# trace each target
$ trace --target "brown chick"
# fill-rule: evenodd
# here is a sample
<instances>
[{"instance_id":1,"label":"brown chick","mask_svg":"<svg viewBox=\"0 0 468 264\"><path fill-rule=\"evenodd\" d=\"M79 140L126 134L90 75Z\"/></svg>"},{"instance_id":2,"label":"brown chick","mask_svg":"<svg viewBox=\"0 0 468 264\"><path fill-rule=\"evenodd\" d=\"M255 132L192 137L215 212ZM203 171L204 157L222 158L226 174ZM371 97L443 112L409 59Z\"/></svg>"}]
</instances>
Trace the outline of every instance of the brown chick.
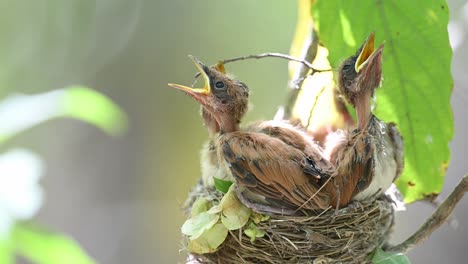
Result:
<instances>
[{"instance_id":1,"label":"brown chick","mask_svg":"<svg viewBox=\"0 0 468 264\"><path fill-rule=\"evenodd\" d=\"M290 214L300 209L323 209L329 207L331 199L329 194L318 190L329 181L330 176L334 169L330 162L323 158L320 147L313 142L304 132L284 122L267 121L255 123L244 130L240 130L239 125L241 118L247 110L249 91L245 84L229 77L223 73L202 64L199 60L192 58L203 76L206 84L203 89L193 89L182 85L170 84L174 88L180 89L190 95L202 105L203 116L210 116L217 124L218 135L213 139L213 150L217 151L218 162L210 162L224 168L225 172L233 176L237 184L239 197L246 205L259 212L272 213L286 213Z\"/></svg>"},{"instance_id":2,"label":"brown chick","mask_svg":"<svg viewBox=\"0 0 468 264\"><path fill-rule=\"evenodd\" d=\"M394 123L385 123L373 115L371 111L371 102L375 89L379 87L382 79L382 56L384 45L382 44L374 50L374 33L372 33L356 54L344 61L340 67L338 81L340 91L349 102L355 107L358 121L357 128L343 137L341 143L334 147L330 156L330 160L336 167L335 178L343 177L350 180L345 186L338 186L341 192L339 205L341 206L349 202L349 197L353 200L363 200L386 191L392 183L402 172L404 163L403 148L403 140Z\"/></svg>"},{"instance_id":3,"label":"brown chick","mask_svg":"<svg viewBox=\"0 0 468 264\"><path fill-rule=\"evenodd\" d=\"M209 107L206 100L209 95L215 96L217 95L222 96L218 91L225 89L220 85L224 85L227 79L242 90L242 95L236 105L232 106L236 108L227 110L235 113L225 125L225 127L229 127L236 130L239 128L240 119L248 109L248 98L249 92L247 86L240 82L231 79L227 76L223 65L218 65L210 67L206 66L194 56L188 55L196 66L204 80L205 84L203 88L192 88L176 84L169 84L170 86L183 91L198 101L201 105L201 114L204 124L208 131L209 137L209 141L204 144L201 151L201 156L202 182L205 187L214 187L214 178L229 181L234 181L229 171L225 167L224 162L218 162L217 147L214 142L220 133L220 126L218 122ZM227 98L219 98L219 103L223 104L227 103Z\"/></svg>"}]
</instances>

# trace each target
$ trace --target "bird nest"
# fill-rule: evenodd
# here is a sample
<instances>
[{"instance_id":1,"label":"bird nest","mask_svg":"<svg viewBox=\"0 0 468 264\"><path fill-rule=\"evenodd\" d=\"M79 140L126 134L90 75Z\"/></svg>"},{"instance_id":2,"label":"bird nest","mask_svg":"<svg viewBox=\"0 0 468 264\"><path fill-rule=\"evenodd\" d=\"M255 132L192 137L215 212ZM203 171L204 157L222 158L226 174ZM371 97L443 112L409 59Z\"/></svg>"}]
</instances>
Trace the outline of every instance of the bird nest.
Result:
<instances>
[{"instance_id":1,"label":"bird nest","mask_svg":"<svg viewBox=\"0 0 468 264\"><path fill-rule=\"evenodd\" d=\"M245 234L245 227L229 231L225 240L215 252L206 254L195 254L191 252L189 258L190 263L267 263L271 264L282 263L369 263L373 252L387 241L394 219L394 211L391 200L382 196L367 201L355 202L339 210L330 209L320 212L307 212L307 215L298 216L276 215L270 215L267 220L256 222L257 229L263 231L263 236L253 239ZM214 188L204 188L201 183L191 191L185 209L189 212L195 200L201 197L205 198L216 203L221 201L223 194ZM187 246L188 237L184 237L184 245Z\"/></svg>"}]
</instances>

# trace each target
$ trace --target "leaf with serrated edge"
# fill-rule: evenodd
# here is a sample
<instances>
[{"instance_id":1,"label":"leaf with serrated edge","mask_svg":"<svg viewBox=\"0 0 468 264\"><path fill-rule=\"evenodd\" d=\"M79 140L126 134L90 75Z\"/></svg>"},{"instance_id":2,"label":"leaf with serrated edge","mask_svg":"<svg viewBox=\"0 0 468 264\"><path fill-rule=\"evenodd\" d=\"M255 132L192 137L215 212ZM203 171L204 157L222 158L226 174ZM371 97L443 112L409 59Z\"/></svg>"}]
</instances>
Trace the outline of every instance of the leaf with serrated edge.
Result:
<instances>
[{"instance_id":1,"label":"leaf with serrated edge","mask_svg":"<svg viewBox=\"0 0 468 264\"><path fill-rule=\"evenodd\" d=\"M321 41L330 51L329 60L335 70L343 60L352 55L371 32L375 32L377 45L385 41L383 60L383 85L377 92L376 116L387 122L395 122L404 139L405 149L405 168L403 174L396 183L405 198L405 202L412 202L440 192L443 185L445 171L448 165L450 156L448 142L452 139L454 130L450 99L453 84L450 69L452 54L449 43L447 28L449 15L447 5L444 0L385 1L363 0L357 4L353 1L326 0L316 2L312 9L312 14Z\"/></svg>"}]
</instances>

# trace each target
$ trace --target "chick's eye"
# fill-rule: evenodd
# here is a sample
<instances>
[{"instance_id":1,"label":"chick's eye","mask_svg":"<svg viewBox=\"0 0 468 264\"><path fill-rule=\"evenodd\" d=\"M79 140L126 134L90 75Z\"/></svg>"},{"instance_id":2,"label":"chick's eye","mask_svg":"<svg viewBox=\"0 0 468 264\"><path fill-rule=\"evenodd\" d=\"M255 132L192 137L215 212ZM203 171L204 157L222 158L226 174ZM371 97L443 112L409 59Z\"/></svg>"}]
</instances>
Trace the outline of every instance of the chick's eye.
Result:
<instances>
[{"instance_id":1,"label":"chick's eye","mask_svg":"<svg viewBox=\"0 0 468 264\"><path fill-rule=\"evenodd\" d=\"M222 89L225 88L225 84L223 82L219 81L215 83L215 87L218 89Z\"/></svg>"}]
</instances>

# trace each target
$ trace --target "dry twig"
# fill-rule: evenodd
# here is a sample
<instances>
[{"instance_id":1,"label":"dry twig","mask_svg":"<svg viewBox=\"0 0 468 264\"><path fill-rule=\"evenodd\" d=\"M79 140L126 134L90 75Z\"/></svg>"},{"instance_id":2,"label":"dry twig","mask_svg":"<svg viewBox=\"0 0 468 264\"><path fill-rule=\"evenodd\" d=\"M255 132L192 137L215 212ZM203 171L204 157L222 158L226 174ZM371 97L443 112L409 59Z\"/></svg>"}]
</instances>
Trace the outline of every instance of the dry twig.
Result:
<instances>
[{"instance_id":1,"label":"dry twig","mask_svg":"<svg viewBox=\"0 0 468 264\"><path fill-rule=\"evenodd\" d=\"M459 183L446 199L438 207L426 222L411 236L403 242L397 245L385 247L385 251L392 252L399 252L403 253L407 252L426 239L439 227L445 222L452 212L456 205L463 197L466 191L468 193L468 174L466 174Z\"/></svg>"}]
</instances>

